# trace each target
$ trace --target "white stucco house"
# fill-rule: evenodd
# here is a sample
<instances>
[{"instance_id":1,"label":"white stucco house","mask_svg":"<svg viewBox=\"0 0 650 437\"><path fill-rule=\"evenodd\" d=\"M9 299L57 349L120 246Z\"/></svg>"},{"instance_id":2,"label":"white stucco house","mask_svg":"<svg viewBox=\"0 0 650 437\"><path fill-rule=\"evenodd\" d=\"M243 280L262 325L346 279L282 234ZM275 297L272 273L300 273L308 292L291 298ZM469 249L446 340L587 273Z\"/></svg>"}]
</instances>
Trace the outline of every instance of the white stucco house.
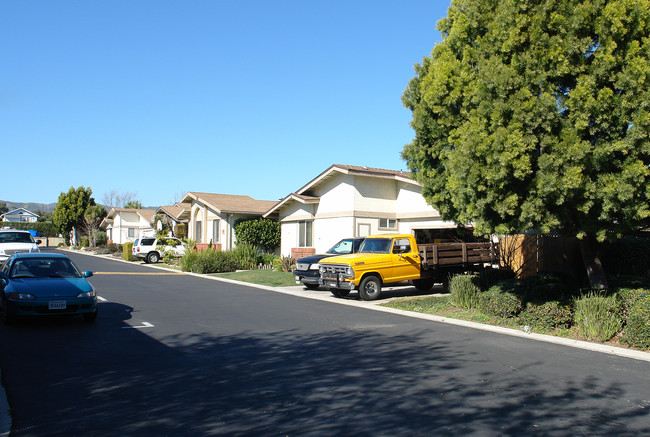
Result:
<instances>
[{"instance_id":1,"label":"white stucco house","mask_svg":"<svg viewBox=\"0 0 650 437\"><path fill-rule=\"evenodd\" d=\"M155 213L154 209L111 208L107 216L100 225L100 228L106 230L108 243L121 244L128 242L132 242L136 239L146 235L153 235L155 232L152 221Z\"/></svg>"},{"instance_id":2,"label":"white stucco house","mask_svg":"<svg viewBox=\"0 0 650 437\"><path fill-rule=\"evenodd\" d=\"M32 212L24 208L18 208L0 215L0 221L7 222L37 222L39 215Z\"/></svg>"},{"instance_id":3,"label":"white stucco house","mask_svg":"<svg viewBox=\"0 0 650 437\"><path fill-rule=\"evenodd\" d=\"M263 217L270 217L276 214L281 222L281 252L283 256L291 255L296 258L315 253L323 253L342 238L357 237L387 233L401 233L414 234L418 240L430 242L441 241L458 231L455 223L442 220L439 212L427 204L421 193L421 185L411 178L408 172L334 164L298 190L286 196L264 213Z\"/></svg>"},{"instance_id":4,"label":"white stucco house","mask_svg":"<svg viewBox=\"0 0 650 437\"><path fill-rule=\"evenodd\" d=\"M188 192L180 202L191 204L190 208L188 228L188 237L196 242L199 249L204 248L211 244L215 248L226 250L236 247L236 239L234 233L234 226L239 219L252 218L259 218L277 202L273 201L252 199L250 196L194 192ZM269 217L274 218L276 214L269 214Z\"/></svg>"}]
</instances>

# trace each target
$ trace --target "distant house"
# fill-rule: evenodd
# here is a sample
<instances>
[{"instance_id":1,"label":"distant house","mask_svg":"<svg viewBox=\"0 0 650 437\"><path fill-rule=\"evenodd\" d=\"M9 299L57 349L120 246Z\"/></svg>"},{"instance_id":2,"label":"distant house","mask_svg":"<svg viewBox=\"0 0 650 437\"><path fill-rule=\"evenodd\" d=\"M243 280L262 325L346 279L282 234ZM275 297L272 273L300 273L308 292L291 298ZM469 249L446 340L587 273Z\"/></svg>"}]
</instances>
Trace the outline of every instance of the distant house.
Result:
<instances>
[{"instance_id":1,"label":"distant house","mask_svg":"<svg viewBox=\"0 0 650 437\"><path fill-rule=\"evenodd\" d=\"M235 195L193 192L188 192L180 202L191 204L188 227L188 237L197 243L197 247L202 248L206 247L210 244L219 249L233 249L236 245L236 239L234 235L234 226L239 219L252 218L259 218L276 203L275 201L257 200L245 195ZM270 217L276 216L270 213Z\"/></svg>"},{"instance_id":2,"label":"distant house","mask_svg":"<svg viewBox=\"0 0 650 437\"><path fill-rule=\"evenodd\" d=\"M421 193L421 185L411 178L408 172L334 164L297 191L286 196L264 213L264 218L278 214L282 231L281 253L298 258L305 255L324 252L342 238L359 237L382 233L403 233L414 234L419 241L431 242L443 239L456 232L457 227L455 223L442 220L440 213L427 203Z\"/></svg>"},{"instance_id":3,"label":"distant house","mask_svg":"<svg viewBox=\"0 0 650 437\"><path fill-rule=\"evenodd\" d=\"M121 244L132 241L145 235L153 235L155 232L152 221L156 210L149 209L112 208L100 225L101 228L106 230L108 243Z\"/></svg>"},{"instance_id":4,"label":"distant house","mask_svg":"<svg viewBox=\"0 0 650 437\"><path fill-rule=\"evenodd\" d=\"M155 214L158 215L163 216L166 224L172 229L172 233L176 235L174 230L177 225L183 223L187 224L189 221L191 205L190 203L178 203L178 202L171 206L161 206L155 210ZM157 227L157 224L153 225Z\"/></svg>"},{"instance_id":5,"label":"distant house","mask_svg":"<svg viewBox=\"0 0 650 437\"><path fill-rule=\"evenodd\" d=\"M32 212L24 208L18 208L1 215L0 214L1 221L6 222L37 222L39 215Z\"/></svg>"}]
</instances>

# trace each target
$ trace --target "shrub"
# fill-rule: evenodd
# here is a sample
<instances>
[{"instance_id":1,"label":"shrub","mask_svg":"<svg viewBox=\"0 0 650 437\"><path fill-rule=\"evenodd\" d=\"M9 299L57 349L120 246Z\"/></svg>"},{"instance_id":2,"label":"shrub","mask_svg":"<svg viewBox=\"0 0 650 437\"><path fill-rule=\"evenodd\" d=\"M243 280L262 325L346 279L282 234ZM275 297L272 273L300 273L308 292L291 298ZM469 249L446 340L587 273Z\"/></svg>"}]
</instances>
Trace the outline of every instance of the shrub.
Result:
<instances>
[{"instance_id":1,"label":"shrub","mask_svg":"<svg viewBox=\"0 0 650 437\"><path fill-rule=\"evenodd\" d=\"M129 261L133 261L132 250L133 242L126 242L128 243L124 243L122 247L123 259Z\"/></svg>"},{"instance_id":2,"label":"shrub","mask_svg":"<svg viewBox=\"0 0 650 437\"><path fill-rule=\"evenodd\" d=\"M621 306L624 308L628 305L624 315L626 318L626 325L621 340L631 346L640 349L650 349L650 290L641 289L637 290L628 290L622 291L623 297L618 299L625 303Z\"/></svg>"},{"instance_id":3,"label":"shrub","mask_svg":"<svg viewBox=\"0 0 650 437\"><path fill-rule=\"evenodd\" d=\"M273 261L273 266L274 270L281 272L289 272L293 270L293 266L295 263L295 259L291 256L284 256L280 257L275 257Z\"/></svg>"},{"instance_id":4,"label":"shrub","mask_svg":"<svg viewBox=\"0 0 650 437\"><path fill-rule=\"evenodd\" d=\"M109 249L104 247L100 248L99 248L96 253L99 255L104 255L109 254L111 253Z\"/></svg>"},{"instance_id":5,"label":"shrub","mask_svg":"<svg viewBox=\"0 0 650 437\"><path fill-rule=\"evenodd\" d=\"M572 309L569 305L563 304L557 301L549 301L542 303L535 303L531 302L527 304L525 309L519 316L520 324L548 330L560 327L568 328L571 324L573 317Z\"/></svg>"},{"instance_id":6,"label":"shrub","mask_svg":"<svg viewBox=\"0 0 650 437\"><path fill-rule=\"evenodd\" d=\"M478 297L480 290L477 284L479 278L475 275L457 275L452 277L449 284L449 288L451 297L451 302L459 308L471 309L476 307L478 303Z\"/></svg>"},{"instance_id":7,"label":"shrub","mask_svg":"<svg viewBox=\"0 0 650 437\"><path fill-rule=\"evenodd\" d=\"M81 238L80 247L89 247L89 238L87 236L84 236Z\"/></svg>"},{"instance_id":8,"label":"shrub","mask_svg":"<svg viewBox=\"0 0 650 437\"><path fill-rule=\"evenodd\" d=\"M642 297L646 294L650 293L650 291L642 288L633 289L627 288L622 288L617 291L616 296L618 302L619 308L619 312L624 319L628 318L629 312L635 301Z\"/></svg>"},{"instance_id":9,"label":"shrub","mask_svg":"<svg viewBox=\"0 0 650 437\"><path fill-rule=\"evenodd\" d=\"M256 268L263 260L260 254L260 250L257 246L247 243L243 243L239 242L237 246L232 252L233 259L238 263L240 269L250 270Z\"/></svg>"},{"instance_id":10,"label":"shrub","mask_svg":"<svg viewBox=\"0 0 650 437\"><path fill-rule=\"evenodd\" d=\"M280 245L281 237L281 223L275 220L265 219L245 219L235 223L234 227L234 231L238 244L242 242L261 247L264 251L271 252Z\"/></svg>"},{"instance_id":11,"label":"shrub","mask_svg":"<svg viewBox=\"0 0 650 437\"><path fill-rule=\"evenodd\" d=\"M104 231L98 231L95 240L95 244L98 246L105 246L107 242L107 233Z\"/></svg>"},{"instance_id":12,"label":"shrub","mask_svg":"<svg viewBox=\"0 0 650 437\"><path fill-rule=\"evenodd\" d=\"M113 243L109 243L108 245L107 243L107 249L111 252L109 253L114 253L121 252L121 250L119 249L117 244Z\"/></svg>"},{"instance_id":13,"label":"shrub","mask_svg":"<svg viewBox=\"0 0 650 437\"><path fill-rule=\"evenodd\" d=\"M575 300L575 323L579 331L586 339L603 342L611 339L620 331L622 324L622 319L618 311L619 306L615 296L606 296L597 292L592 292Z\"/></svg>"},{"instance_id":14,"label":"shrub","mask_svg":"<svg viewBox=\"0 0 650 437\"><path fill-rule=\"evenodd\" d=\"M523 305L519 297L515 294L505 290L499 283L486 291L479 294L479 298L478 307L482 312L496 316L506 318L515 317L521 312Z\"/></svg>"},{"instance_id":15,"label":"shrub","mask_svg":"<svg viewBox=\"0 0 650 437\"><path fill-rule=\"evenodd\" d=\"M231 272L236 270L239 266L231 251L223 251L210 248L202 251L197 251L193 250L187 251L181 260L181 270L202 274L212 273Z\"/></svg>"},{"instance_id":16,"label":"shrub","mask_svg":"<svg viewBox=\"0 0 650 437\"><path fill-rule=\"evenodd\" d=\"M187 237L187 225L183 223L180 223L175 226L173 230L174 236L182 240L183 239Z\"/></svg>"},{"instance_id":17,"label":"shrub","mask_svg":"<svg viewBox=\"0 0 650 437\"><path fill-rule=\"evenodd\" d=\"M509 269L501 269L487 268L483 269L479 272L478 279L479 286L481 290L487 290L494 285L501 281L515 278L515 273Z\"/></svg>"}]
</instances>

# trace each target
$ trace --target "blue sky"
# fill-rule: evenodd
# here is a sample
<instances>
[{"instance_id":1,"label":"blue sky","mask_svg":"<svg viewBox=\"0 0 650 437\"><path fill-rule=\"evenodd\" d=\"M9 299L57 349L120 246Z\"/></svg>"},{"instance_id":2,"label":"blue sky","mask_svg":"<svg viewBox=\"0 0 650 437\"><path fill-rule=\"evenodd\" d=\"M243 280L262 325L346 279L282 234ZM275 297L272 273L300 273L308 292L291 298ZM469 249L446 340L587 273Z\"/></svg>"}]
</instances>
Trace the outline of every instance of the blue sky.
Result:
<instances>
[{"instance_id":1,"label":"blue sky","mask_svg":"<svg viewBox=\"0 0 650 437\"><path fill-rule=\"evenodd\" d=\"M177 1L155 0L99 1L5 0L0 3L0 54L0 140L2 144L2 180L0 199L18 202L52 203L71 187L90 187L98 203L108 191L131 192L145 206L169 205L189 191L248 195L259 200L276 200L298 189L334 163L407 170L399 152L415 135L410 127L411 113L401 104L401 95L414 74L413 64L421 62L441 38L435 23L446 14L449 1L354 1L212 0Z\"/></svg>"}]
</instances>

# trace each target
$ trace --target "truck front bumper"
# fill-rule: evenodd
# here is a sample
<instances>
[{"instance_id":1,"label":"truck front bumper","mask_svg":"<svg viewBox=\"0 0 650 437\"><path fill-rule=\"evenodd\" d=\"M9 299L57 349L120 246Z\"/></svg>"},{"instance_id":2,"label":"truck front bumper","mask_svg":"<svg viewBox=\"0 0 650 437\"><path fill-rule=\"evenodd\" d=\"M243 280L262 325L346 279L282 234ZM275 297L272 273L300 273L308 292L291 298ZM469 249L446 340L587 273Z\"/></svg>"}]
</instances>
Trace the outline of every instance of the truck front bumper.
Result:
<instances>
[{"instance_id":1,"label":"truck front bumper","mask_svg":"<svg viewBox=\"0 0 650 437\"><path fill-rule=\"evenodd\" d=\"M333 274L326 274L321 277L319 282L321 286L327 288L336 289L353 290L355 287L355 283L352 281L346 281L345 278L341 278L339 275Z\"/></svg>"}]
</instances>

